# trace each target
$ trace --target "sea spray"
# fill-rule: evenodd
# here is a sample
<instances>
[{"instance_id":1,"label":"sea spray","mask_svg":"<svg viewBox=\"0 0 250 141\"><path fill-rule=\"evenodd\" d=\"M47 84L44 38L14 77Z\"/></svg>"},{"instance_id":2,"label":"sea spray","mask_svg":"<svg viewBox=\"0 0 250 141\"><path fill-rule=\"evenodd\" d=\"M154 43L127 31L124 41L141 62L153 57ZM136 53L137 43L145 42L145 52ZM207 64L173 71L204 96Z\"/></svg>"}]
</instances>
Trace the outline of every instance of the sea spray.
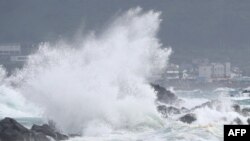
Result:
<instances>
[{"instance_id":1,"label":"sea spray","mask_svg":"<svg viewBox=\"0 0 250 141\"><path fill-rule=\"evenodd\" d=\"M73 43L66 43L60 42L53 45L46 43L41 44L38 52L30 57L25 67L21 70L13 77L21 92L25 97L43 109L44 116L55 121L60 128L70 133L81 132L91 134L97 134L94 132L104 129L110 131L106 129L139 129L143 126L155 128L161 126L161 119L155 108L155 102L156 96L154 90L150 87L149 83L154 81L160 76L166 65L172 49L163 48L156 36L161 21L159 12L151 11L143 12L141 8L136 8L130 10L113 21L108 28L104 30L102 34L98 35L92 35L87 38L82 38L81 42ZM99 129L93 129L94 127Z\"/></svg>"},{"instance_id":2,"label":"sea spray","mask_svg":"<svg viewBox=\"0 0 250 141\"><path fill-rule=\"evenodd\" d=\"M0 85L4 84L5 82L5 81L7 74L5 69L1 64L0 66Z\"/></svg>"},{"instance_id":3,"label":"sea spray","mask_svg":"<svg viewBox=\"0 0 250 141\"><path fill-rule=\"evenodd\" d=\"M60 41L55 44L47 43L41 43L39 51L33 55L30 56L26 66L14 75L7 77L5 70L0 68L0 118L8 116L18 118L20 117L30 124L38 123L26 117L37 117L35 113L41 110L33 105L40 106L43 112L43 118L53 119L60 128L72 133L83 132L83 136L69 139L73 141L96 140L130 140L157 141L172 140L185 141L189 140L196 141L219 141L223 140L223 124L231 124L235 118L239 118L245 125L247 119L240 114L232 109L231 97L225 99L225 95L218 96L218 91L225 92L230 90L218 89L208 93L202 90L186 91L174 91L182 101L176 104L177 108L184 107L190 109L196 106L201 107L191 111L197 116L197 120L191 124L181 123L178 118L184 114L169 116L167 119L163 120L159 116L154 105L155 93L148 84L155 81L160 75L166 64L168 56L172 50L167 49L163 49L156 37L157 31L161 20L159 18L160 13L152 11L144 12L139 8L133 9L122 15L112 22L109 27L104 30L102 34L90 34L85 37L77 37L76 42L72 42ZM214 100L210 106L200 106L201 104ZM162 121L165 121L164 128L156 128L162 125ZM244 103L248 105L240 105L240 107L249 106L249 103ZM225 94L229 97L229 92Z\"/></svg>"}]
</instances>

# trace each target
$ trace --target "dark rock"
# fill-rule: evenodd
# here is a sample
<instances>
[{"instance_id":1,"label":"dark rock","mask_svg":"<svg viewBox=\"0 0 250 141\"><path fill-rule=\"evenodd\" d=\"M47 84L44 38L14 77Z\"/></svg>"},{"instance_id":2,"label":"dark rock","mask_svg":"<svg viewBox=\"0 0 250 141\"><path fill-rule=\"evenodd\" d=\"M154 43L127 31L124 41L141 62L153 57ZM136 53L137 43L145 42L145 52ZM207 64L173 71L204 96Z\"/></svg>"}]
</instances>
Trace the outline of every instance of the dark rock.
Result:
<instances>
[{"instance_id":1,"label":"dark rock","mask_svg":"<svg viewBox=\"0 0 250 141\"><path fill-rule=\"evenodd\" d=\"M248 125L250 125L250 118L248 118L247 121Z\"/></svg>"},{"instance_id":2,"label":"dark rock","mask_svg":"<svg viewBox=\"0 0 250 141\"><path fill-rule=\"evenodd\" d=\"M208 108L212 108L213 106L217 101L210 101L206 102L200 105L196 106L191 109L191 111L201 108L208 107Z\"/></svg>"},{"instance_id":3,"label":"dark rock","mask_svg":"<svg viewBox=\"0 0 250 141\"><path fill-rule=\"evenodd\" d=\"M193 122L197 120L196 115L192 113L188 113L190 114L187 114L181 117L180 120L181 121L185 123L191 124Z\"/></svg>"},{"instance_id":4,"label":"dark rock","mask_svg":"<svg viewBox=\"0 0 250 141\"><path fill-rule=\"evenodd\" d=\"M250 116L250 108L243 108L242 110L242 114L245 116Z\"/></svg>"},{"instance_id":5,"label":"dark rock","mask_svg":"<svg viewBox=\"0 0 250 141\"><path fill-rule=\"evenodd\" d=\"M13 119L9 118L6 118L0 121L0 140L3 141L49 141L49 139L44 135L43 134L35 133L29 130L23 126Z\"/></svg>"},{"instance_id":6,"label":"dark rock","mask_svg":"<svg viewBox=\"0 0 250 141\"><path fill-rule=\"evenodd\" d=\"M151 84L151 85L157 93L157 100L163 103L168 104L172 104L178 100L177 96L173 93L171 91L167 90L163 87L157 84Z\"/></svg>"},{"instance_id":7,"label":"dark rock","mask_svg":"<svg viewBox=\"0 0 250 141\"><path fill-rule=\"evenodd\" d=\"M157 106L157 108L158 112L162 114L163 117L167 118L168 116L166 110L167 112L167 107L164 105L161 105Z\"/></svg>"},{"instance_id":8,"label":"dark rock","mask_svg":"<svg viewBox=\"0 0 250 141\"><path fill-rule=\"evenodd\" d=\"M238 125L242 125L243 123L241 119L237 117L237 119L236 117L233 121L233 123L236 123Z\"/></svg>"},{"instance_id":9,"label":"dark rock","mask_svg":"<svg viewBox=\"0 0 250 141\"><path fill-rule=\"evenodd\" d=\"M182 113L185 113L190 111L190 110L184 107L182 107L181 110Z\"/></svg>"},{"instance_id":10,"label":"dark rock","mask_svg":"<svg viewBox=\"0 0 250 141\"><path fill-rule=\"evenodd\" d=\"M56 132L56 130L48 125L46 124L45 124L41 126L37 125L33 125L31 129L33 131L38 132L36 133L41 133L47 136L49 136L56 140L56 141L61 140L67 140L68 138L69 137L65 135L58 132Z\"/></svg>"},{"instance_id":11,"label":"dark rock","mask_svg":"<svg viewBox=\"0 0 250 141\"><path fill-rule=\"evenodd\" d=\"M35 125L34 124L31 130L30 130L26 128L12 118L6 118L0 121L0 141L50 141L50 140L47 136L51 137L52 138L57 141L61 140L65 140L69 138L67 136L55 131L55 129L51 128L49 125L45 124L41 126Z\"/></svg>"},{"instance_id":12,"label":"dark rock","mask_svg":"<svg viewBox=\"0 0 250 141\"><path fill-rule=\"evenodd\" d=\"M249 93L250 95L250 90L243 90L242 93Z\"/></svg>"},{"instance_id":13,"label":"dark rock","mask_svg":"<svg viewBox=\"0 0 250 141\"><path fill-rule=\"evenodd\" d=\"M166 108L168 109L167 110L168 114L180 114L181 113L179 109L175 107L171 106Z\"/></svg>"},{"instance_id":14,"label":"dark rock","mask_svg":"<svg viewBox=\"0 0 250 141\"><path fill-rule=\"evenodd\" d=\"M32 132L31 137L28 139L31 139L27 141L51 141L46 135L40 133ZM28 140L24 140L26 141Z\"/></svg>"},{"instance_id":15,"label":"dark rock","mask_svg":"<svg viewBox=\"0 0 250 141\"><path fill-rule=\"evenodd\" d=\"M240 113L241 113L241 109L239 105L238 104L234 104L232 107L235 112Z\"/></svg>"},{"instance_id":16,"label":"dark rock","mask_svg":"<svg viewBox=\"0 0 250 141\"><path fill-rule=\"evenodd\" d=\"M31 129L33 131L40 133L42 133L46 135L54 138L55 136L56 138L55 131L50 128L47 124L45 124L41 126L37 125L33 125Z\"/></svg>"},{"instance_id":17,"label":"dark rock","mask_svg":"<svg viewBox=\"0 0 250 141\"><path fill-rule=\"evenodd\" d=\"M80 134L74 134L76 133L72 134L69 134L69 137L78 137L83 136L79 133Z\"/></svg>"},{"instance_id":18,"label":"dark rock","mask_svg":"<svg viewBox=\"0 0 250 141\"><path fill-rule=\"evenodd\" d=\"M56 125L56 123L52 120L48 120L48 125L52 130L56 131L57 130Z\"/></svg>"},{"instance_id":19,"label":"dark rock","mask_svg":"<svg viewBox=\"0 0 250 141\"><path fill-rule=\"evenodd\" d=\"M157 109L165 118L169 116L170 115L176 114L180 114L181 113L179 109L172 106L167 107L164 105L160 105L156 107L158 108Z\"/></svg>"}]
</instances>

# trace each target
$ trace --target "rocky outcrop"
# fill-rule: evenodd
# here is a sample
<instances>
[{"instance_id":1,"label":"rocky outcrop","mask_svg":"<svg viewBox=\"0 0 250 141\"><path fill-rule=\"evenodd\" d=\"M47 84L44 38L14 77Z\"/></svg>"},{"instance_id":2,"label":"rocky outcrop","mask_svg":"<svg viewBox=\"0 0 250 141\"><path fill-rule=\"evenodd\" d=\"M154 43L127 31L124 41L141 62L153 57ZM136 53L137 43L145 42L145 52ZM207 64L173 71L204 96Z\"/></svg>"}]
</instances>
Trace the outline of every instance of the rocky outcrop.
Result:
<instances>
[{"instance_id":1,"label":"rocky outcrop","mask_svg":"<svg viewBox=\"0 0 250 141\"><path fill-rule=\"evenodd\" d=\"M190 111L190 110L184 107L183 107L179 110L183 113L186 113Z\"/></svg>"},{"instance_id":2,"label":"rocky outcrop","mask_svg":"<svg viewBox=\"0 0 250 141\"><path fill-rule=\"evenodd\" d=\"M238 125L242 125L243 123L241 119L237 117L237 119L236 117L233 121L233 123Z\"/></svg>"},{"instance_id":3,"label":"rocky outcrop","mask_svg":"<svg viewBox=\"0 0 250 141\"><path fill-rule=\"evenodd\" d=\"M241 113L241 109L239 105L238 104L234 104L233 106L232 104L232 108L235 112L240 113Z\"/></svg>"},{"instance_id":4,"label":"rocky outcrop","mask_svg":"<svg viewBox=\"0 0 250 141\"><path fill-rule=\"evenodd\" d=\"M55 140L57 141L66 139L68 138L67 136L54 131L53 133L50 129L50 128L45 125L41 126L34 125L32 130L30 130L26 128L12 118L6 118L0 121L0 141L50 141L49 136Z\"/></svg>"},{"instance_id":5,"label":"rocky outcrop","mask_svg":"<svg viewBox=\"0 0 250 141\"><path fill-rule=\"evenodd\" d=\"M247 121L248 125L250 125L250 118L248 118Z\"/></svg>"},{"instance_id":6,"label":"rocky outcrop","mask_svg":"<svg viewBox=\"0 0 250 141\"><path fill-rule=\"evenodd\" d=\"M178 108L171 106L168 107L164 105L160 105L156 107L158 108L157 109L163 116L163 117L167 118L169 115L178 114L182 113L181 112Z\"/></svg>"},{"instance_id":7,"label":"rocky outcrop","mask_svg":"<svg viewBox=\"0 0 250 141\"><path fill-rule=\"evenodd\" d=\"M208 108L220 111L223 107L222 108L223 105L221 101L216 100L212 100L196 106L192 108L188 109L184 107L180 108L181 102L182 100L178 98L175 94L161 86L157 84L151 84L151 85L154 89L157 95L157 104L158 104L157 108L158 112L162 114L163 117L166 118L170 117L171 115L182 114L182 115L185 114L185 115L179 118L180 121L190 124L197 120L197 118L195 114L192 114L198 109L204 108ZM236 104L235 104L231 106L233 111L237 112L238 113L242 116L249 117L250 115L250 108L244 108L242 109L240 105ZM243 124L242 120L238 117L235 118L235 119L230 122L233 124ZM250 118L247 121L249 125L250 123ZM179 108L174 107L176 106L179 107Z\"/></svg>"},{"instance_id":8,"label":"rocky outcrop","mask_svg":"<svg viewBox=\"0 0 250 141\"><path fill-rule=\"evenodd\" d=\"M192 123L197 120L196 115L192 113L188 113L190 114L187 114L181 117L180 118L179 120L185 123L191 124Z\"/></svg>"},{"instance_id":9,"label":"rocky outcrop","mask_svg":"<svg viewBox=\"0 0 250 141\"><path fill-rule=\"evenodd\" d=\"M0 122L0 140L3 141L49 141L49 140L45 135L33 132L29 130L17 122L13 119L9 118L6 118L1 121Z\"/></svg>"},{"instance_id":10,"label":"rocky outcrop","mask_svg":"<svg viewBox=\"0 0 250 141\"><path fill-rule=\"evenodd\" d=\"M242 114L245 116L250 116L250 108L243 108L242 110Z\"/></svg>"},{"instance_id":11,"label":"rocky outcrop","mask_svg":"<svg viewBox=\"0 0 250 141\"><path fill-rule=\"evenodd\" d=\"M244 90L243 89L242 94L248 94L249 97L250 95L250 90L246 90L248 89Z\"/></svg>"},{"instance_id":12,"label":"rocky outcrop","mask_svg":"<svg viewBox=\"0 0 250 141\"><path fill-rule=\"evenodd\" d=\"M241 109L241 108L238 104L234 104L232 107L233 110L238 113L246 117L250 116L250 108L248 107Z\"/></svg>"},{"instance_id":13,"label":"rocky outcrop","mask_svg":"<svg viewBox=\"0 0 250 141\"><path fill-rule=\"evenodd\" d=\"M216 110L221 109L221 102L217 100L212 100L207 102L206 102L196 106L190 109L190 111L194 111L194 110L202 108L207 108L205 107L212 109L218 109Z\"/></svg>"},{"instance_id":14,"label":"rocky outcrop","mask_svg":"<svg viewBox=\"0 0 250 141\"><path fill-rule=\"evenodd\" d=\"M178 98L175 94L168 90L167 90L163 87L157 84L151 84L152 88L153 87L157 94L157 100L163 103L167 104L171 104L175 103L178 99Z\"/></svg>"},{"instance_id":15,"label":"rocky outcrop","mask_svg":"<svg viewBox=\"0 0 250 141\"><path fill-rule=\"evenodd\" d=\"M206 102L200 105L196 106L191 109L191 111L201 108L207 107L212 108L213 102L211 101L207 101L209 102Z\"/></svg>"},{"instance_id":16,"label":"rocky outcrop","mask_svg":"<svg viewBox=\"0 0 250 141\"><path fill-rule=\"evenodd\" d=\"M63 140L67 140L68 138L69 137L65 135L58 132L54 129L49 126L50 125L45 124L41 126L37 125L33 125L31 129L31 131L32 131L43 134L47 136L49 136L56 140L56 141Z\"/></svg>"}]
</instances>

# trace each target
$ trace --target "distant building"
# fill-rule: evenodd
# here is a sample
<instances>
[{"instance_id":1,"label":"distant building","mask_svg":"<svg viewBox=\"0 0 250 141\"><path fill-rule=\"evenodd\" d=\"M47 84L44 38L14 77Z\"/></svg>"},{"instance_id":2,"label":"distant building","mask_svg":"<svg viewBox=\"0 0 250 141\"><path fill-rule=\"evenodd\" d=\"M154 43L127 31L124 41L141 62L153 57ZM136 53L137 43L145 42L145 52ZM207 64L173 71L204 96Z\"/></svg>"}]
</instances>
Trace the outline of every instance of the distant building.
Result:
<instances>
[{"instance_id":1,"label":"distant building","mask_svg":"<svg viewBox=\"0 0 250 141\"><path fill-rule=\"evenodd\" d=\"M215 80L225 80L230 78L231 76L231 67L230 63L222 63L224 64L220 63L212 63L212 78Z\"/></svg>"},{"instance_id":2,"label":"distant building","mask_svg":"<svg viewBox=\"0 0 250 141\"><path fill-rule=\"evenodd\" d=\"M165 77L168 79L180 79L180 74L179 65L173 64L169 64L166 70Z\"/></svg>"},{"instance_id":3,"label":"distant building","mask_svg":"<svg viewBox=\"0 0 250 141\"><path fill-rule=\"evenodd\" d=\"M182 77L181 75L182 79L187 80L195 80L196 78L197 77L195 72L194 71L184 70L182 72Z\"/></svg>"},{"instance_id":4,"label":"distant building","mask_svg":"<svg viewBox=\"0 0 250 141\"><path fill-rule=\"evenodd\" d=\"M211 64L212 68L212 78L223 78L225 75L225 66L223 64L219 63L213 63Z\"/></svg>"},{"instance_id":5,"label":"distant building","mask_svg":"<svg viewBox=\"0 0 250 141\"><path fill-rule=\"evenodd\" d=\"M199 66L198 72L199 70L199 78L202 78L206 80L207 81L213 81L228 80L231 76L231 64L229 63L212 63L208 65L203 65Z\"/></svg>"},{"instance_id":6,"label":"distant building","mask_svg":"<svg viewBox=\"0 0 250 141\"><path fill-rule=\"evenodd\" d=\"M233 67L232 70L231 77L234 78L238 78L244 76L242 74L243 72L237 67Z\"/></svg>"},{"instance_id":7,"label":"distant building","mask_svg":"<svg viewBox=\"0 0 250 141\"><path fill-rule=\"evenodd\" d=\"M182 64L180 65L180 69L179 69L181 74L180 75L181 79L189 80L193 80L196 79L198 72L197 74L197 70L196 67L192 64Z\"/></svg>"},{"instance_id":8,"label":"distant building","mask_svg":"<svg viewBox=\"0 0 250 141\"><path fill-rule=\"evenodd\" d=\"M15 62L23 62L27 61L28 57L26 56L11 56L10 59L10 61Z\"/></svg>"},{"instance_id":9,"label":"distant building","mask_svg":"<svg viewBox=\"0 0 250 141\"><path fill-rule=\"evenodd\" d=\"M200 67L199 65L198 71L199 73L198 74L199 78L204 79L206 81L211 81L212 73L212 66L210 65L201 65Z\"/></svg>"},{"instance_id":10,"label":"distant building","mask_svg":"<svg viewBox=\"0 0 250 141\"><path fill-rule=\"evenodd\" d=\"M0 44L0 55L3 56L4 56L19 55L21 52L21 46L18 44Z\"/></svg>"},{"instance_id":11,"label":"distant building","mask_svg":"<svg viewBox=\"0 0 250 141\"><path fill-rule=\"evenodd\" d=\"M192 60L192 64L193 64L197 66L204 65L208 65L209 63L209 59L194 59Z\"/></svg>"},{"instance_id":12,"label":"distant building","mask_svg":"<svg viewBox=\"0 0 250 141\"><path fill-rule=\"evenodd\" d=\"M19 44L10 43L6 44L1 44L0 42L0 65L1 65L8 71L6 72L10 72L16 68L21 68L27 59L26 55L28 54L23 54L23 46L22 46Z\"/></svg>"}]
</instances>

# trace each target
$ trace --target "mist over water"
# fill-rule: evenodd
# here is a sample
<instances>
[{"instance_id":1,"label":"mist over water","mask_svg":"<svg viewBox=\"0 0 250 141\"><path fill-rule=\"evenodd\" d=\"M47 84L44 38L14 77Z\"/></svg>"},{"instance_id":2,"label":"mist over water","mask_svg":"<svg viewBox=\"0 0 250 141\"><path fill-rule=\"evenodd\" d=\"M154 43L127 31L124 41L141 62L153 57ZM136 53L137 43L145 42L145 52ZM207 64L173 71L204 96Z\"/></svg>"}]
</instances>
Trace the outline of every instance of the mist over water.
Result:
<instances>
[{"instance_id":1,"label":"mist over water","mask_svg":"<svg viewBox=\"0 0 250 141\"><path fill-rule=\"evenodd\" d=\"M40 45L39 51L30 57L25 67L14 76L12 78L25 98L35 104L43 110L43 117L54 120L61 129L70 133L98 134L98 132L108 132L109 130L126 128L127 129L140 129L141 125L153 128L162 127L162 120L155 107L155 91L150 87L149 83L156 81L166 66L171 49L163 48L157 37L157 33L161 21L159 12L151 11L145 12L139 8L134 8L118 17L99 35L91 34L76 40L79 42L70 43L62 41L55 44L44 43Z\"/></svg>"},{"instance_id":2,"label":"mist over water","mask_svg":"<svg viewBox=\"0 0 250 141\"><path fill-rule=\"evenodd\" d=\"M75 41L61 40L55 43L41 43L37 52L30 56L24 68L17 70L15 74L8 76L4 68L0 66L0 118L8 117L12 117L28 128L34 124L43 124L49 120L53 120L59 129L66 133L78 133L82 135L78 137L70 138L69 141L101 141L105 140L134 141L164 141L168 140L173 141L219 141L223 140L223 124L238 124L237 121L243 124L247 124L249 116L243 114L243 108L249 108L250 101L249 97L240 97L242 91L237 89L221 88L209 91L203 90L177 90L170 88L179 99L171 104L156 102L156 93L149 83L155 83L164 71L167 66L168 58L171 53L171 48L164 48L158 39L157 34L161 21L160 16L160 12L152 11L144 11L140 8L134 8L116 17L105 29L80 36L75 36ZM158 105L175 108L181 112L177 114L167 113L168 118L163 118L161 114L157 110ZM187 124L180 121L180 118L189 113L194 114L196 119L192 124ZM235 109L233 106L240 106L240 111ZM235 93L236 97L231 97L231 91Z\"/></svg>"}]
</instances>

